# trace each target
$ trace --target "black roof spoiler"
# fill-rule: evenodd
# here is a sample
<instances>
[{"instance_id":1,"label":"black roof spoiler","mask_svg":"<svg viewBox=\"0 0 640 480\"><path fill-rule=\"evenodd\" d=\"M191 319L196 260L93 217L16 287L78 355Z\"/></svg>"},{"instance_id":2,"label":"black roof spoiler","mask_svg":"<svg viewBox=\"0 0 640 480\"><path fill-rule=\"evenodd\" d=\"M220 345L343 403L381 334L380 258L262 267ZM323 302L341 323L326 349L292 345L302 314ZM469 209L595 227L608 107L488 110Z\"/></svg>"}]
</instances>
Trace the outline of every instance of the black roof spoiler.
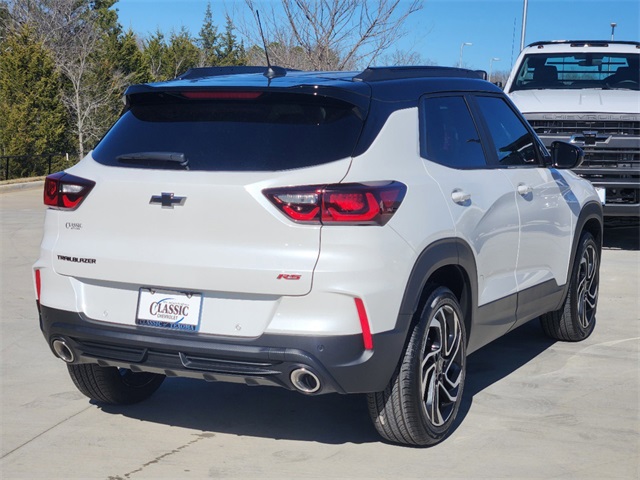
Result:
<instances>
[{"instance_id":1,"label":"black roof spoiler","mask_svg":"<svg viewBox=\"0 0 640 480\"><path fill-rule=\"evenodd\" d=\"M217 76L243 74L264 74L268 71L269 67L265 66L229 66L225 67L200 67L192 68L177 77L178 80L187 80ZM271 69L277 72L278 76L284 76L287 72L300 71L293 69L287 69L280 67L272 66Z\"/></svg>"}]
</instances>

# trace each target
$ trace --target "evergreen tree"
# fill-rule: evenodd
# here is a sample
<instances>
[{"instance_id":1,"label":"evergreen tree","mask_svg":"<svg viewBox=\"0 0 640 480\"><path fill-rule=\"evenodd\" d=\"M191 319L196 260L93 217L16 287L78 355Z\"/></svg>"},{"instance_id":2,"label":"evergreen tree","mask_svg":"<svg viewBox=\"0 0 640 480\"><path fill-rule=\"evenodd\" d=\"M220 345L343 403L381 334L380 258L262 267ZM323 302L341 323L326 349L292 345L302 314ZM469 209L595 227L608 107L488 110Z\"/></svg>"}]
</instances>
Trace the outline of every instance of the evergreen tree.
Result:
<instances>
[{"instance_id":1,"label":"evergreen tree","mask_svg":"<svg viewBox=\"0 0 640 480\"><path fill-rule=\"evenodd\" d=\"M170 36L170 42L166 50L166 63L163 71L165 78L169 79L174 78L192 68L198 66L200 57L200 51L194 42L188 30L184 26L177 32L173 31Z\"/></svg>"},{"instance_id":2,"label":"evergreen tree","mask_svg":"<svg viewBox=\"0 0 640 480\"><path fill-rule=\"evenodd\" d=\"M69 146L69 121L66 110L61 100L61 82L50 54L36 38L33 31L26 25L19 32L7 31L6 36L0 44L0 153L4 155L34 155L66 152ZM32 161L26 162L13 161L10 167L11 175L20 177L46 174L42 163Z\"/></svg>"},{"instance_id":3,"label":"evergreen tree","mask_svg":"<svg viewBox=\"0 0 640 480\"><path fill-rule=\"evenodd\" d=\"M8 25L10 20L10 16L7 3L2 0L0 0L0 42L5 38L7 30Z\"/></svg>"},{"instance_id":4,"label":"evergreen tree","mask_svg":"<svg viewBox=\"0 0 640 480\"><path fill-rule=\"evenodd\" d=\"M107 34L117 37L122 33L122 28L118 21L117 9L110 9L120 0L91 0L89 3L92 10L96 12L97 14L96 20L99 28Z\"/></svg>"},{"instance_id":5,"label":"evergreen tree","mask_svg":"<svg viewBox=\"0 0 640 480\"><path fill-rule=\"evenodd\" d=\"M143 60L149 72L150 77L150 81L160 81L166 79L164 72L167 69L166 64L168 63L167 54L167 47L164 35L159 29L143 42L144 47L142 52Z\"/></svg>"},{"instance_id":6,"label":"evergreen tree","mask_svg":"<svg viewBox=\"0 0 640 480\"><path fill-rule=\"evenodd\" d=\"M224 66L228 66L247 65L247 55L243 44L238 42L236 37L234 34L234 26L231 18L227 15L225 32L218 45L217 51L218 55L217 61L217 65Z\"/></svg>"},{"instance_id":7,"label":"evergreen tree","mask_svg":"<svg viewBox=\"0 0 640 480\"><path fill-rule=\"evenodd\" d=\"M218 37L217 28L213 23L211 5L209 1L206 9L203 24L199 34L198 44L200 48L200 59L199 66L212 66L217 64L218 56Z\"/></svg>"},{"instance_id":8,"label":"evergreen tree","mask_svg":"<svg viewBox=\"0 0 640 480\"><path fill-rule=\"evenodd\" d=\"M119 40L119 49L117 55L117 65L127 77L131 84L144 83L151 81L152 79L151 73L145 61L143 53L138 44L138 39L134 32L130 29L122 35Z\"/></svg>"}]
</instances>

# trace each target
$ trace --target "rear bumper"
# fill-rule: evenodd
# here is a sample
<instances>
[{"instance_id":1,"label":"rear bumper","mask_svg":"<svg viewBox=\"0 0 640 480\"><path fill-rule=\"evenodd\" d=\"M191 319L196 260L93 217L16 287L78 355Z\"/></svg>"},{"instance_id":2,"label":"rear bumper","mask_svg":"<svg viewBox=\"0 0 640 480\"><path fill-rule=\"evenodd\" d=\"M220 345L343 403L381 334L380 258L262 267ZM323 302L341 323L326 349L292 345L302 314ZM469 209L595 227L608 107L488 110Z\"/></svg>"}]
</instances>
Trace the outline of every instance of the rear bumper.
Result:
<instances>
[{"instance_id":1,"label":"rear bumper","mask_svg":"<svg viewBox=\"0 0 640 480\"><path fill-rule=\"evenodd\" d=\"M50 347L53 339L63 339L75 355L74 363L89 363L164 374L170 376L198 378L203 380L277 386L296 391L291 381L291 373L298 368L304 368L314 373L320 380L321 388L315 393L361 393L381 391L386 387L395 369L404 347L406 332L392 331L375 334L373 340L374 350L364 350L362 335L322 336L294 336L265 334L257 338L239 339L186 332L167 331L145 327L108 324L94 321L79 313L40 306L40 327ZM409 322L397 322L401 325Z\"/></svg>"}]
</instances>

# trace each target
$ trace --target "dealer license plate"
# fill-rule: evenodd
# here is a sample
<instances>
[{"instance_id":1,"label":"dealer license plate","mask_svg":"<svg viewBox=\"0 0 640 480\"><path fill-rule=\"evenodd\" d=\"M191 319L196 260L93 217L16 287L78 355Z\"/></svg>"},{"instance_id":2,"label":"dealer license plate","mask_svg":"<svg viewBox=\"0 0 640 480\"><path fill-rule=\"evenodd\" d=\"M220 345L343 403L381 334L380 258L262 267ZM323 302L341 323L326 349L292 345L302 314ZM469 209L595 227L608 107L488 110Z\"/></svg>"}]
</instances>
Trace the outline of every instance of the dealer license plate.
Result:
<instances>
[{"instance_id":1,"label":"dealer license plate","mask_svg":"<svg viewBox=\"0 0 640 480\"><path fill-rule=\"evenodd\" d=\"M192 331L197 331L199 327L202 299L202 294L194 293L147 289L140 289L136 319L136 324L139 325L173 330Z\"/></svg>"},{"instance_id":2,"label":"dealer license plate","mask_svg":"<svg viewBox=\"0 0 640 480\"><path fill-rule=\"evenodd\" d=\"M599 197L602 204L604 205L606 202L606 188L602 187L595 187L595 190Z\"/></svg>"}]
</instances>

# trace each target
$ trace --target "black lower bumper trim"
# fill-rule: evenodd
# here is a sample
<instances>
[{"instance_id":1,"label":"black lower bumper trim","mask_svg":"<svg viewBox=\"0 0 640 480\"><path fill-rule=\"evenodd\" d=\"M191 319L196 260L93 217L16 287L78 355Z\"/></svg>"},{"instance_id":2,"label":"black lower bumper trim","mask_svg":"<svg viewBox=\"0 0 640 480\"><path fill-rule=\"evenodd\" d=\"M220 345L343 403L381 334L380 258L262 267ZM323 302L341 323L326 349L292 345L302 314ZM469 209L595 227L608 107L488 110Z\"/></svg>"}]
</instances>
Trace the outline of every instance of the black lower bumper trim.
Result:
<instances>
[{"instance_id":1,"label":"black lower bumper trim","mask_svg":"<svg viewBox=\"0 0 640 480\"><path fill-rule=\"evenodd\" d=\"M318 337L265 334L258 338L242 339L187 332L166 331L149 327L118 325L92 320L82 314L41 306L41 327L49 345L56 338L62 338L74 352L78 363L96 363L103 366L113 366L174 376L198 378L210 381L244 382L249 385L274 385L296 390L290 380L291 372L298 368L305 368L317 375L321 382L321 387L317 393L360 393L382 391L388 384L404 348L405 332L390 331L374 335L374 350L364 350L361 335Z\"/></svg>"},{"instance_id":2,"label":"black lower bumper trim","mask_svg":"<svg viewBox=\"0 0 640 480\"><path fill-rule=\"evenodd\" d=\"M640 217L640 205L636 204L617 204L609 203L604 205L603 210L604 216L619 216L636 217Z\"/></svg>"}]
</instances>

